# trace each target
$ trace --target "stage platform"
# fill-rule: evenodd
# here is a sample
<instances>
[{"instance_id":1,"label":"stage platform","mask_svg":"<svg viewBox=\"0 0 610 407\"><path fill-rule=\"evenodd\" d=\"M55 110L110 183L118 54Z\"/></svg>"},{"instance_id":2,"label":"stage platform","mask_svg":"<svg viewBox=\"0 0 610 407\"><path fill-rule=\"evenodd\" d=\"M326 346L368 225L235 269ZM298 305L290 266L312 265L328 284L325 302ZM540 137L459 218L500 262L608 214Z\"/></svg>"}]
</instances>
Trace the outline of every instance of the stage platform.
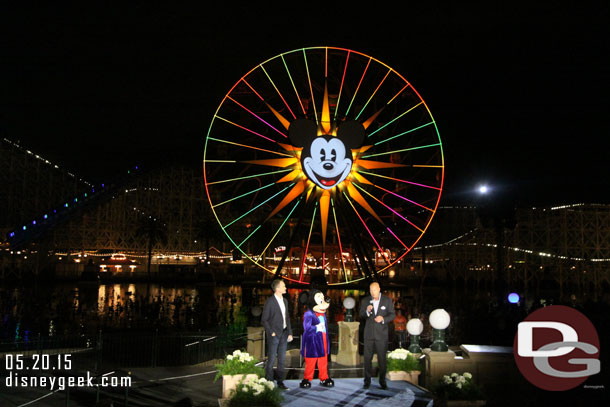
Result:
<instances>
[{"instance_id":1,"label":"stage platform","mask_svg":"<svg viewBox=\"0 0 610 407\"><path fill-rule=\"evenodd\" d=\"M363 389L363 378L344 378L335 380L335 386L331 389L320 385L317 379L312 380L312 388L302 390L299 386L300 380L286 380L285 383L290 389L283 392L284 398L283 407L310 407L314 406L323 407L331 406L338 407L364 406L377 407L433 407L433 395L418 386L402 381L387 381L387 391L380 388L377 380L374 378L369 389Z\"/></svg>"}]
</instances>

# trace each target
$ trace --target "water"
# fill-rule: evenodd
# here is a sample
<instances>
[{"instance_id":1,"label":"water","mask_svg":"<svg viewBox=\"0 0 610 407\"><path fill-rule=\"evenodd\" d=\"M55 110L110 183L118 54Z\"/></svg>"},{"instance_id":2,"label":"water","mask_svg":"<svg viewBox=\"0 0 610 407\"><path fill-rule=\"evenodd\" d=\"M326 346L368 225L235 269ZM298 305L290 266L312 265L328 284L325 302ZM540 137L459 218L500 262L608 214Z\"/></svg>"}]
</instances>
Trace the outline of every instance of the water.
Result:
<instances>
[{"instance_id":1,"label":"water","mask_svg":"<svg viewBox=\"0 0 610 407\"><path fill-rule=\"evenodd\" d=\"M57 283L44 285L8 288L0 288L0 338L7 340L40 333L44 335L89 334L98 330L147 329L202 331L233 323L240 316L250 319L249 323L257 323L251 312L252 307L262 307L271 290L253 287L229 286L210 287L194 285L136 284L93 284ZM342 301L348 295L358 298L365 292L350 290L327 290L333 304L329 311L330 321L342 320L344 312ZM287 293L293 318L299 318L305 308L298 303L299 289L288 289ZM385 293L408 306L413 300L406 296L406 291L393 290Z\"/></svg>"},{"instance_id":2,"label":"water","mask_svg":"<svg viewBox=\"0 0 610 407\"><path fill-rule=\"evenodd\" d=\"M270 288L231 286L207 286L192 284L181 285L133 283L108 284L56 283L52 284L5 288L0 288L0 342L26 341L37 336L91 336L98 332L127 331L157 332L164 333L189 332L211 333L222 331L240 330L247 326L260 325L260 312L265 301L271 294ZM502 344L509 342L513 334L508 334L526 314L523 306L512 307L509 314L493 311L488 298L440 288L429 287L420 292L415 288L390 289L381 292L394 300L395 307L403 309L406 317L421 317L426 328L421 338L431 335L427 315L435 308L444 308L451 314L451 324L447 332L448 339L455 343ZM329 289L326 294L332 299L328 314L330 323L344 319L343 299L347 296L356 298L355 320L358 320L357 312L360 298L368 293L357 290ZM298 302L299 290L289 288L286 296L289 301L293 328L298 331L305 307Z\"/></svg>"}]
</instances>

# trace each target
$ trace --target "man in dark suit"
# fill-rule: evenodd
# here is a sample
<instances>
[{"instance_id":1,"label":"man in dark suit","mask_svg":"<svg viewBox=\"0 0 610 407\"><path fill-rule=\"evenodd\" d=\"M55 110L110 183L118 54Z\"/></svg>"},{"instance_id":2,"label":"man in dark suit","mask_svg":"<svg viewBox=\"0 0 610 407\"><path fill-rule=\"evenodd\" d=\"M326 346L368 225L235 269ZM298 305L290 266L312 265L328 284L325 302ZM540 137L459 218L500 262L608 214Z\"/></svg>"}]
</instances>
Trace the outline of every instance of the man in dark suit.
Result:
<instances>
[{"instance_id":1,"label":"man in dark suit","mask_svg":"<svg viewBox=\"0 0 610 407\"><path fill-rule=\"evenodd\" d=\"M285 390L287 387L283 382L285 375L285 358L287 347L287 343L293 340L288 307L288 302L283 296L286 292L285 282L280 279L276 279L271 282L271 287L274 293L265 303L261 319L264 328L266 333L267 349L268 358L265 366L266 380L274 381L274 375L273 366L277 358L277 383L278 387Z\"/></svg>"},{"instance_id":2,"label":"man in dark suit","mask_svg":"<svg viewBox=\"0 0 610 407\"><path fill-rule=\"evenodd\" d=\"M370 283L370 296L365 297L361 302L360 311L360 318L365 319L364 336L364 368L365 372L364 383L364 388L370 387L372 372L372 358L374 350L377 354L379 369L379 384L382 389L387 389L386 378L386 355L388 347L388 331L389 323L393 321L395 317L395 313L392 299L386 296L382 296L380 292L380 285L376 282Z\"/></svg>"}]
</instances>

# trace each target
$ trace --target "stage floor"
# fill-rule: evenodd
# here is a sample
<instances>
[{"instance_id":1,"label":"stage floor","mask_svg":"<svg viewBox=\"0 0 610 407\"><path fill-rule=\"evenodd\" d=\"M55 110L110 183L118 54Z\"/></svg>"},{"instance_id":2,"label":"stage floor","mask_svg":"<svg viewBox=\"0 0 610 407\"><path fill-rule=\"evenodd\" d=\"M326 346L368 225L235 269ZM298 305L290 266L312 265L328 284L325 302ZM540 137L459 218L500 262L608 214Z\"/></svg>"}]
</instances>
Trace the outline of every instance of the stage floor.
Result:
<instances>
[{"instance_id":1,"label":"stage floor","mask_svg":"<svg viewBox=\"0 0 610 407\"><path fill-rule=\"evenodd\" d=\"M281 406L288 407L300 407L323 406L348 407L352 406L389 407L393 406L408 407L433 407L432 395L421 388L404 381L387 381L388 389L382 390L374 378L369 389L363 389L363 378L345 378L343 379L334 379L336 385L332 388L327 388L320 385L317 379L312 380L312 388L302 390L299 386L300 380L286 380L285 384L291 389L283 392L285 399Z\"/></svg>"}]
</instances>

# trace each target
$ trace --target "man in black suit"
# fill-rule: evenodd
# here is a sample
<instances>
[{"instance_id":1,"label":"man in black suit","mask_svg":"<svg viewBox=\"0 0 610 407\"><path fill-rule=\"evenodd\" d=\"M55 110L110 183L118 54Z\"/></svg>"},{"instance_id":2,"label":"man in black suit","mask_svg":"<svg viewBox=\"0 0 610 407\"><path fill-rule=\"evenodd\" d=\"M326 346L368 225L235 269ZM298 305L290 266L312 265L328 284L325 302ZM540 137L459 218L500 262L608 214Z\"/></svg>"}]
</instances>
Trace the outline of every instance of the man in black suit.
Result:
<instances>
[{"instance_id":1,"label":"man in black suit","mask_svg":"<svg viewBox=\"0 0 610 407\"><path fill-rule=\"evenodd\" d=\"M373 352L376 351L378 359L379 371L379 384L382 389L387 389L386 378L386 355L388 347L388 329L389 323L393 321L395 317L395 313L392 299L386 296L380 295L380 285L376 282L370 283L370 296L365 297L361 302L360 311L360 318L366 320L364 330L364 367L365 373L364 384L364 388L370 387L372 372L372 360Z\"/></svg>"},{"instance_id":2,"label":"man in black suit","mask_svg":"<svg viewBox=\"0 0 610 407\"><path fill-rule=\"evenodd\" d=\"M277 383L278 387L285 390L287 387L283 382L285 375L285 358L287 347L287 343L293 340L288 307L288 302L283 296L286 292L285 282L280 279L276 279L271 282L271 287L274 293L265 303L261 319L264 328L266 333L267 349L268 358L265 367L266 379L273 382L274 376L273 366L277 358Z\"/></svg>"}]
</instances>

